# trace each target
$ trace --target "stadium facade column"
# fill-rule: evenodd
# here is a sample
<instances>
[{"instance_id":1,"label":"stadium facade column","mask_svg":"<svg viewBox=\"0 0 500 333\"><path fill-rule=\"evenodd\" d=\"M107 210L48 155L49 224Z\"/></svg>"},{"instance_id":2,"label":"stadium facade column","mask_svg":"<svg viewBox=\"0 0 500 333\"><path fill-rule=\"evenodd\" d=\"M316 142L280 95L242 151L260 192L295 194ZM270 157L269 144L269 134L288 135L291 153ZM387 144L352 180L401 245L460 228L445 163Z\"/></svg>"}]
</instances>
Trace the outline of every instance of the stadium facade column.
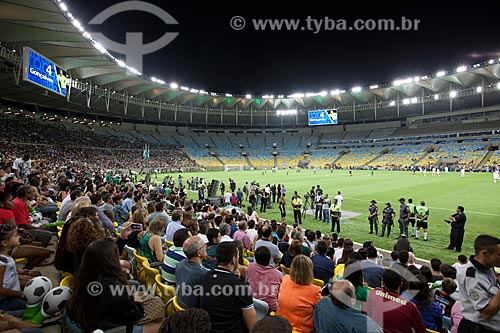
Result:
<instances>
[{"instance_id":1,"label":"stadium facade column","mask_svg":"<svg viewBox=\"0 0 500 333\"><path fill-rule=\"evenodd\" d=\"M223 125L223 103L221 103L220 106L221 111L220 114L221 125Z\"/></svg>"},{"instance_id":2,"label":"stadium facade column","mask_svg":"<svg viewBox=\"0 0 500 333\"><path fill-rule=\"evenodd\" d=\"M483 88L485 83L484 80L484 75L481 80L481 107L484 107L484 90Z\"/></svg>"},{"instance_id":3,"label":"stadium facade column","mask_svg":"<svg viewBox=\"0 0 500 333\"><path fill-rule=\"evenodd\" d=\"M356 119L356 113L355 115L356 107L355 98L353 95L353 120L355 123Z\"/></svg>"},{"instance_id":4,"label":"stadium facade column","mask_svg":"<svg viewBox=\"0 0 500 333\"><path fill-rule=\"evenodd\" d=\"M424 87L422 90L421 104L422 108L422 115L425 115L425 110L424 95L425 97L424 91Z\"/></svg>"},{"instance_id":5,"label":"stadium facade column","mask_svg":"<svg viewBox=\"0 0 500 333\"><path fill-rule=\"evenodd\" d=\"M377 118L377 98L375 94L374 99L374 120L378 119Z\"/></svg>"},{"instance_id":6,"label":"stadium facade column","mask_svg":"<svg viewBox=\"0 0 500 333\"><path fill-rule=\"evenodd\" d=\"M205 104L205 111L206 125L208 125L208 104Z\"/></svg>"},{"instance_id":7,"label":"stadium facade column","mask_svg":"<svg viewBox=\"0 0 500 333\"><path fill-rule=\"evenodd\" d=\"M161 99L159 96L158 101L158 120L161 120L161 112L162 114L161 105Z\"/></svg>"},{"instance_id":8,"label":"stadium facade column","mask_svg":"<svg viewBox=\"0 0 500 333\"><path fill-rule=\"evenodd\" d=\"M396 104L397 108L397 118L400 118L400 95L398 90L397 95L397 100Z\"/></svg>"},{"instance_id":9,"label":"stadium facade column","mask_svg":"<svg viewBox=\"0 0 500 333\"><path fill-rule=\"evenodd\" d=\"M110 105L111 91L109 86L107 86L106 96L105 97L105 101L106 111L109 112L110 110ZM69 101L69 92L71 87L71 83L70 86L68 89L68 95L67 93L68 103Z\"/></svg>"},{"instance_id":10,"label":"stadium facade column","mask_svg":"<svg viewBox=\"0 0 500 333\"><path fill-rule=\"evenodd\" d=\"M453 84L450 84L450 90L448 98L449 98L449 105L450 103L449 111L453 111L453 98L451 97L451 93L453 90Z\"/></svg>"}]
</instances>

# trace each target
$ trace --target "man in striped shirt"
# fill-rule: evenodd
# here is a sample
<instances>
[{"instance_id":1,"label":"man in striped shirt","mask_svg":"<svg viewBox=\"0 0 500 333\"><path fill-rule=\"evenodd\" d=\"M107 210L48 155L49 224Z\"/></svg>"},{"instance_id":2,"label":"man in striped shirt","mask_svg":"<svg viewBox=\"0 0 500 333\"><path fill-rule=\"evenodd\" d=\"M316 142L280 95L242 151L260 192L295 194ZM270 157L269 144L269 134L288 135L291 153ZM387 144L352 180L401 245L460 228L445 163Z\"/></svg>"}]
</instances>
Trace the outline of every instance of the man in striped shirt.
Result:
<instances>
[{"instance_id":1,"label":"man in striped shirt","mask_svg":"<svg viewBox=\"0 0 500 333\"><path fill-rule=\"evenodd\" d=\"M191 235L189 231L184 228L176 231L173 238L174 245L169 248L165 255L164 260L161 266L162 270L162 279L166 284L171 285L175 285L176 281L175 274L175 270L177 266L182 260L186 259L186 256L183 250L183 245L184 241L188 239Z\"/></svg>"}]
</instances>

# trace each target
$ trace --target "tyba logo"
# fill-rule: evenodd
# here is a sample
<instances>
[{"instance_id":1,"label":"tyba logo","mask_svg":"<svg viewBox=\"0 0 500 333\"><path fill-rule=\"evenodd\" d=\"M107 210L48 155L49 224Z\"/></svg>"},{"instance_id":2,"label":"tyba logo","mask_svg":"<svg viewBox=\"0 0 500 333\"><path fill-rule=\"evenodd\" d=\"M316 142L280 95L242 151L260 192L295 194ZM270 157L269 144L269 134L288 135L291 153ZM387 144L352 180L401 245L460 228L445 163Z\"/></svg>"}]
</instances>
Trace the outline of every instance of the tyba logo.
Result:
<instances>
[{"instance_id":1,"label":"tyba logo","mask_svg":"<svg viewBox=\"0 0 500 333\"><path fill-rule=\"evenodd\" d=\"M103 34L99 32L92 33L96 40L100 42L104 47L112 51L122 54L126 56L126 63L141 72L143 68L143 55L155 52L164 47L174 40L179 33L175 32L167 32L160 38L153 42L147 44L143 44L143 33L139 32L126 32L126 44L121 44L109 39ZM89 24L100 25L109 18L117 14L128 11L140 11L150 13L158 17L167 24L179 24L169 13L155 5L141 1L126 1L111 6L101 12L89 21Z\"/></svg>"}]
</instances>

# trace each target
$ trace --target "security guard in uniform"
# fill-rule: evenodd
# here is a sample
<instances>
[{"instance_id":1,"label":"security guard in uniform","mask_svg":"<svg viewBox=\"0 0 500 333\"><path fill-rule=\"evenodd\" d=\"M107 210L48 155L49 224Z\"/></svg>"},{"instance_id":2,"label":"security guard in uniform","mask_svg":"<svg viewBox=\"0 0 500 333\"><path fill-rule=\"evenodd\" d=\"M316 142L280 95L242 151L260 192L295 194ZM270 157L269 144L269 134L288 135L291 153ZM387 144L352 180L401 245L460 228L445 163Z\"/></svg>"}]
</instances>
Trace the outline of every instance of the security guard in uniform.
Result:
<instances>
[{"instance_id":1,"label":"security guard in uniform","mask_svg":"<svg viewBox=\"0 0 500 333\"><path fill-rule=\"evenodd\" d=\"M500 239L489 235L481 235L476 238L474 245L475 251L475 257L467 264L465 278L459 281L460 303L463 317L458 328L458 333L488 333L499 332L500 326L500 285L496 279L494 268L500 266Z\"/></svg>"}]
</instances>

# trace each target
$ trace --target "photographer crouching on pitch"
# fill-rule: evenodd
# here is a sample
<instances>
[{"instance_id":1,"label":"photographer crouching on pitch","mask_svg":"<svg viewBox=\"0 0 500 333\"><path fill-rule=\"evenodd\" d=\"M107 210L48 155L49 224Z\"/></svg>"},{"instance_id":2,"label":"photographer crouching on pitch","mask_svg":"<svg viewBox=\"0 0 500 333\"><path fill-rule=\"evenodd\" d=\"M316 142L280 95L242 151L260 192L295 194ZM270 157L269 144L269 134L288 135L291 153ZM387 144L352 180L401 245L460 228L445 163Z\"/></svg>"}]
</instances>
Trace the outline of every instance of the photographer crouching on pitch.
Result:
<instances>
[{"instance_id":1,"label":"photographer crouching on pitch","mask_svg":"<svg viewBox=\"0 0 500 333\"><path fill-rule=\"evenodd\" d=\"M466 221L466 216L464 213L464 207L459 205L456 209L456 213L450 216L450 220L444 220L451 225L450 238L450 243L447 248L451 250L455 250L457 252L461 252L461 249L463 241L465 229L464 228Z\"/></svg>"}]
</instances>

